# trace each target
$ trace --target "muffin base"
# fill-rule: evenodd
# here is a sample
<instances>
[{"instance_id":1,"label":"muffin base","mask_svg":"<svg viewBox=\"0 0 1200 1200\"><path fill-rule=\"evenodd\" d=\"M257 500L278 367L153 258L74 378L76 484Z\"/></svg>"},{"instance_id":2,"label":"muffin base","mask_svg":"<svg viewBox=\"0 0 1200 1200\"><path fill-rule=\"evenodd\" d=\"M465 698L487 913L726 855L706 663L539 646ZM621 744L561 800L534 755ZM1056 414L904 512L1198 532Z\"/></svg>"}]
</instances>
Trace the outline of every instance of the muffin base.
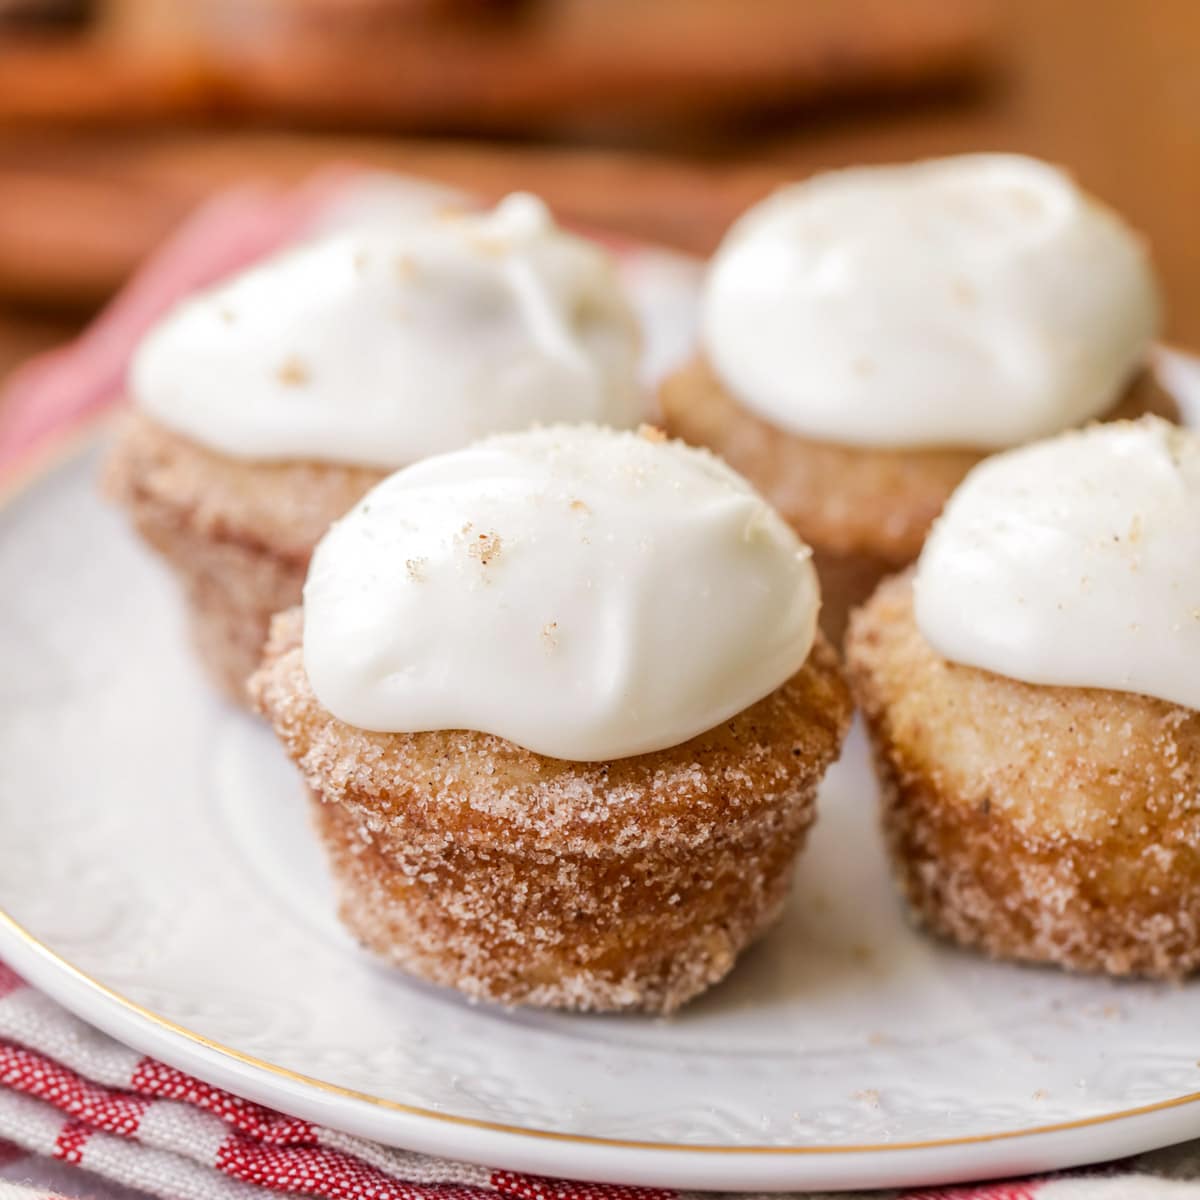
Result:
<instances>
[{"instance_id":1,"label":"muffin base","mask_svg":"<svg viewBox=\"0 0 1200 1200\"><path fill-rule=\"evenodd\" d=\"M372 835L369 814L313 797L314 819L332 864L342 921L366 948L411 974L478 999L506 1004L597 1011L639 1010L669 1013L728 974L740 952L775 922L789 890L792 865L816 813L812 794L797 801L786 825L766 844L718 843L678 862L652 851L630 858L563 857L462 851L450 846L433 854L394 828Z\"/></svg>"},{"instance_id":2,"label":"muffin base","mask_svg":"<svg viewBox=\"0 0 1200 1200\"><path fill-rule=\"evenodd\" d=\"M818 442L778 428L740 404L725 389L706 360L699 356L663 383L659 397L667 432L691 444L709 447L753 483L812 549L822 586L821 628L834 643L840 646L850 611L866 600L881 579L915 559L929 526L955 487L982 455L968 450L895 451Z\"/></svg>"},{"instance_id":3,"label":"muffin base","mask_svg":"<svg viewBox=\"0 0 1200 1200\"><path fill-rule=\"evenodd\" d=\"M168 562L183 586L196 653L216 686L237 704L248 705L244 684L258 664L273 615L299 602L312 549L333 520L341 516L386 473L377 470L308 463L267 464L237 461L208 450L135 412L123 422L104 472L104 490L127 510L138 533Z\"/></svg>"},{"instance_id":4,"label":"muffin base","mask_svg":"<svg viewBox=\"0 0 1200 1200\"><path fill-rule=\"evenodd\" d=\"M466 731L378 735L346 726L319 707L302 668L299 610L277 617L262 669L252 679L251 690L303 773L313 798L317 827L331 857L344 923L371 950L419 977L495 1002L585 1010L670 1012L727 974L739 953L777 918L790 884L792 866L814 816L818 781L839 750L851 713L833 651L821 641L802 670L782 687L735 718L679 747L604 764L547 759L494 736Z\"/></svg>"},{"instance_id":5,"label":"muffin base","mask_svg":"<svg viewBox=\"0 0 1200 1200\"><path fill-rule=\"evenodd\" d=\"M703 356L698 356L662 384L659 397L667 432L690 443L710 448L753 483L813 549L823 591L821 625L827 636L840 646L850 611L865 601L882 578L903 568L916 559L930 526L957 485L985 453L964 448L888 449L823 442L782 430L750 411L729 394ZM1150 412L1178 421L1178 409L1147 373L1142 373L1103 420L1131 418Z\"/></svg>"},{"instance_id":6,"label":"muffin base","mask_svg":"<svg viewBox=\"0 0 1200 1200\"><path fill-rule=\"evenodd\" d=\"M845 651L852 690L866 718L882 792L884 831L898 882L915 916L932 931L998 958L1057 964L1073 970L1176 979L1200 967L1200 713L1144 696L1093 689L1035 686L945 661L935 654L915 625L910 574L888 580L852 621Z\"/></svg>"}]
</instances>

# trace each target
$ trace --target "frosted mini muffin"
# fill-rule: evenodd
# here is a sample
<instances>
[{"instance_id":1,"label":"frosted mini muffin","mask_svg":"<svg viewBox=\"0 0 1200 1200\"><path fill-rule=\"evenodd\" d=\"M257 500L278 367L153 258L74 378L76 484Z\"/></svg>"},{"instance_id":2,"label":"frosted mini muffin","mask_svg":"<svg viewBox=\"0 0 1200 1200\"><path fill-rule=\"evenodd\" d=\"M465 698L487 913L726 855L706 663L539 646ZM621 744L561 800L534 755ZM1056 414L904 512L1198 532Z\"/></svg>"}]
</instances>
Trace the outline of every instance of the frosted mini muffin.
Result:
<instances>
[{"instance_id":1,"label":"frosted mini muffin","mask_svg":"<svg viewBox=\"0 0 1200 1200\"><path fill-rule=\"evenodd\" d=\"M311 551L321 533L389 471L497 431L525 429L535 422L594 421L625 428L638 423L642 405L637 382L638 333L609 256L593 243L559 230L539 200L515 194L490 213L420 218L329 236L261 264L231 282L183 303L148 335L135 357L129 381L134 407L108 464L107 489L128 509L138 530L171 564L186 589L197 644L212 675L230 696L243 699L245 679L258 662L271 614L298 602Z\"/></svg>"},{"instance_id":2,"label":"frosted mini muffin","mask_svg":"<svg viewBox=\"0 0 1200 1200\"><path fill-rule=\"evenodd\" d=\"M815 788L846 734L851 706L832 651L817 631L818 585L806 546L742 479L712 456L677 443L592 428L559 428L494 438L398 472L370 493L320 541L309 575L303 607L279 616L251 691L305 777L340 889L342 918L366 946L414 974L493 1001L582 1009L671 1011L728 973L740 951L777 917L813 814Z\"/></svg>"},{"instance_id":3,"label":"frosted mini muffin","mask_svg":"<svg viewBox=\"0 0 1200 1200\"><path fill-rule=\"evenodd\" d=\"M1200 437L1155 418L1102 425L994 457L973 470L951 499L912 572L887 580L852 620L846 651L852 686L871 733L884 795L884 822L898 878L914 911L930 928L994 955L1119 974L1178 976L1200 966L1200 625Z\"/></svg>"},{"instance_id":4,"label":"frosted mini muffin","mask_svg":"<svg viewBox=\"0 0 1200 1200\"><path fill-rule=\"evenodd\" d=\"M837 171L782 189L735 223L713 259L704 289L700 353L662 387L661 401L669 431L718 452L762 490L814 549L825 595L823 619L827 632L838 636L850 607L864 599L882 575L914 560L933 518L970 467L984 456L1094 419L1170 410L1138 374L1158 325L1158 292L1143 245L1123 222L1052 166L1017 155L975 155L903 165Z\"/></svg>"}]
</instances>

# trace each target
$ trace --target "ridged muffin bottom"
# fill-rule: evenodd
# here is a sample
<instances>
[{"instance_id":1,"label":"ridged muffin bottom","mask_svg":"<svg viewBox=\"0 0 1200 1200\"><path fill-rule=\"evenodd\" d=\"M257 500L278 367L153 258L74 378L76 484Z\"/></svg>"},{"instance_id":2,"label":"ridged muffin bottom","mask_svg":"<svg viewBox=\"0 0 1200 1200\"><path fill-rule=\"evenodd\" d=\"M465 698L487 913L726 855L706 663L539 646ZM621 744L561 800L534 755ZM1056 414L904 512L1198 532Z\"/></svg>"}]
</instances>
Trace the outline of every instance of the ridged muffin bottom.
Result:
<instances>
[{"instance_id":1,"label":"ridged muffin bottom","mask_svg":"<svg viewBox=\"0 0 1200 1200\"><path fill-rule=\"evenodd\" d=\"M252 691L309 784L319 832L332 860L344 923L371 950L423 978L490 1001L574 1009L672 1011L728 973L739 953L777 917L789 887L793 864L814 819L817 784L839 751L850 719L850 702L831 647L819 640L805 666L783 686L742 713L679 747L604 763L570 762L541 756L492 735L459 730L406 734L369 733L341 723L318 704L302 668L300 611L276 619L263 667L252 680Z\"/></svg>"},{"instance_id":2,"label":"ridged muffin bottom","mask_svg":"<svg viewBox=\"0 0 1200 1200\"><path fill-rule=\"evenodd\" d=\"M911 576L888 579L853 620L845 649L852 689L866 719L882 791L884 831L898 882L916 918L933 931L997 958L1056 964L1079 971L1175 978L1200 968L1200 714L1151 697L1103 690L1032 685L941 659L920 634L913 613Z\"/></svg>"}]
</instances>

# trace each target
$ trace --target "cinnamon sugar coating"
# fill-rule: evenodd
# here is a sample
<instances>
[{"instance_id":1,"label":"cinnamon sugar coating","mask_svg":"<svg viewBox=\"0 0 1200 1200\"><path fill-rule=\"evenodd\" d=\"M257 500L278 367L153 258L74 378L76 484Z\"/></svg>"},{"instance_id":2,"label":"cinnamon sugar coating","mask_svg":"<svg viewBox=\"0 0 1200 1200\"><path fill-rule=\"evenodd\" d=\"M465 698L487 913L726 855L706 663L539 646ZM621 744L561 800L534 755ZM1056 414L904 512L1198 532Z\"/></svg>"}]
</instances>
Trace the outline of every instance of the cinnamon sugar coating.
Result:
<instances>
[{"instance_id":1,"label":"cinnamon sugar coating","mask_svg":"<svg viewBox=\"0 0 1200 1200\"><path fill-rule=\"evenodd\" d=\"M197 652L218 687L239 704L246 704L245 682L259 662L272 615L299 602L312 550L331 522L351 508L387 472L329 464L245 462L209 450L133 410L124 417L103 475L104 490L127 510L138 532L172 567L184 588Z\"/></svg>"},{"instance_id":2,"label":"cinnamon sugar coating","mask_svg":"<svg viewBox=\"0 0 1200 1200\"><path fill-rule=\"evenodd\" d=\"M782 687L734 718L678 747L610 762L577 763L543 757L492 735L462 730L387 735L351 728L323 710L309 687L302 663L300 610L276 617L262 667L249 685L257 705L270 720L307 783L339 888L342 920L367 947L415 975L489 1001L575 1009L672 1011L728 973L738 953L775 920L789 887L792 865L813 819L816 785L839 751L851 714L849 698L832 649L820 639L805 666Z\"/></svg>"},{"instance_id":3,"label":"cinnamon sugar coating","mask_svg":"<svg viewBox=\"0 0 1200 1200\"><path fill-rule=\"evenodd\" d=\"M707 446L753 483L813 549L823 588L822 628L835 644L840 644L850 610L865 601L882 578L916 559L932 522L962 478L986 454L970 449L941 448L892 450L814 440L778 428L739 403L726 390L702 355L665 380L658 393L667 432L694 445ZM1172 420L1179 416L1171 401L1143 373L1105 419L1114 420L1153 412Z\"/></svg>"},{"instance_id":4,"label":"cinnamon sugar coating","mask_svg":"<svg viewBox=\"0 0 1200 1200\"><path fill-rule=\"evenodd\" d=\"M883 794L883 823L897 878L916 916L935 932L999 958L1055 963L1076 970L1173 978L1200 967L1200 714L1154 698L1105 690L1031 685L941 659L921 636L913 616L911 572L888 580L852 619L845 652L852 690L867 720Z\"/></svg>"}]
</instances>

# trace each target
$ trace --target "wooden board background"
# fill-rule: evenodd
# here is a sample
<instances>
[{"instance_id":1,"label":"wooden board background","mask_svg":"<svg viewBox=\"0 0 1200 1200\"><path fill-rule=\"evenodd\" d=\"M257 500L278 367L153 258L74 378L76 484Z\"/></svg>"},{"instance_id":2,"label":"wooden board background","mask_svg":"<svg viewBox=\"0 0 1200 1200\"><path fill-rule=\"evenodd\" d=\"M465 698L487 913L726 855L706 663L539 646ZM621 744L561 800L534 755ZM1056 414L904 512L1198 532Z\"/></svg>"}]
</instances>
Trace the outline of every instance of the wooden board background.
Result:
<instances>
[{"instance_id":1,"label":"wooden board background","mask_svg":"<svg viewBox=\"0 0 1200 1200\"><path fill-rule=\"evenodd\" d=\"M44 136L0 135L0 298L0 369L69 331L80 316L47 316L49 307L94 305L205 191L245 174L294 179L329 158L348 158L432 174L493 194L517 186L537 190L568 215L651 237L701 253L710 250L733 215L776 183L828 166L972 150L1020 150L1059 160L1127 215L1151 240L1167 294L1169 335L1185 345L1200 346L1200 5L1193 0L1010 0L1003 8L996 72L978 92L937 97L918 103L865 102L740 131L682 139L672 153L575 147L256 133L100 134L59 140Z\"/></svg>"}]
</instances>

